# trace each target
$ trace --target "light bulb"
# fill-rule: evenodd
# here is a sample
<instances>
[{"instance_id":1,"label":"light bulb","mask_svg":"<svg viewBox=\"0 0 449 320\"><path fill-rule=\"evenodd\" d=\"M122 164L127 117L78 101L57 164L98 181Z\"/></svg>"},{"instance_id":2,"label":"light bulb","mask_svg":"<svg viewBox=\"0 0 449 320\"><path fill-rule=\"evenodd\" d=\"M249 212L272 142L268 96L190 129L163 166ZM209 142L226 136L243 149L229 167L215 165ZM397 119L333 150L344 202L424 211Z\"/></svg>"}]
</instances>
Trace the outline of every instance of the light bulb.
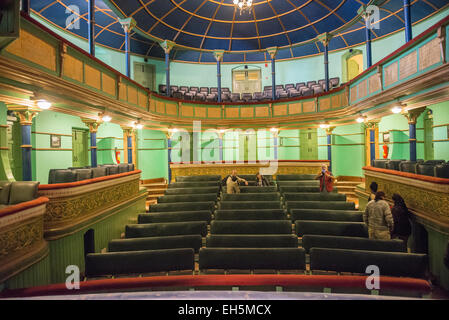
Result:
<instances>
[{"instance_id":1,"label":"light bulb","mask_svg":"<svg viewBox=\"0 0 449 320\"><path fill-rule=\"evenodd\" d=\"M271 132L277 132L278 130L278 129L273 127L273 128L270 129Z\"/></svg>"},{"instance_id":2,"label":"light bulb","mask_svg":"<svg viewBox=\"0 0 449 320\"><path fill-rule=\"evenodd\" d=\"M102 121L105 122L110 122L112 119L110 116L106 115L105 114L102 118Z\"/></svg>"},{"instance_id":3,"label":"light bulb","mask_svg":"<svg viewBox=\"0 0 449 320\"><path fill-rule=\"evenodd\" d=\"M52 105L51 103L46 101L47 100L39 100L37 103L37 105L40 109L45 110L49 109Z\"/></svg>"},{"instance_id":4,"label":"light bulb","mask_svg":"<svg viewBox=\"0 0 449 320\"><path fill-rule=\"evenodd\" d=\"M363 117L359 117L355 120L359 123L365 122L364 121L365 119Z\"/></svg>"},{"instance_id":5,"label":"light bulb","mask_svg":"<svg viewBox=\"0 0 449 320\"><path fill-rule=\"evenodd\" d=\"M320 128L325 129L330 127L330 125L328 124L320 124Z\"/></svg>"},{"instance_id":6,"label":"light bulb","mask_svg":"<svg viewBox=\"0 0 449 320\"><path fill-rule=\"evenodd\" d=\"M141 123L137 124L136 124L135 128L136 126L136 129L140 130L143 129L143 124L139 124Z\"/></svg>"},{"instance_id":7,"label":"light bulb","mask_svg":"<svg viewBox=\"0 0 449 320\"><path fill-rule=\"evenodd\" d=\"M400 113L402 110L402 108L397 106L396 106L392 108L391 111L396 114Z\"/></svg>"}]
</instances>

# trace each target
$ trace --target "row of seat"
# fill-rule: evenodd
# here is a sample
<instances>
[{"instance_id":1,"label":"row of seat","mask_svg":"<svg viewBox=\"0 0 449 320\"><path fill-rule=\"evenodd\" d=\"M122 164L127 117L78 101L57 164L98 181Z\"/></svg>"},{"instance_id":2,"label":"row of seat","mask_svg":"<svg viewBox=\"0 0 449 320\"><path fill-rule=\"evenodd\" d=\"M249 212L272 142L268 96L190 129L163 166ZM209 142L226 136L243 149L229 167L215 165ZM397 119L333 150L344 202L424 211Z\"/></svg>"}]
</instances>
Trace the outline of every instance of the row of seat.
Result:
<instances>
[{"instance_id":1,"label":"row of seat","mask_svg":"<svg viewBox=\"0 0 449 320\"><path fill-rule=\"evenodd\" d=\"M381 271L383 276L401 276L419 278L426 277L428 260L426 255L397 252L319 248L310 248L310 268L311 272L322 271L347 272L365 274L367 266L376 265ZM137 274L144 274L153 272L182 271L193 271L195 266L194 249L190 248L178 248L176 249L125 251L87 254L85 264L87 277L92 277L108 275ZM306 270L306 252L304 248L206 248L199 249L199 270L204 271L213 269L238 270Z\"/></svg>"},{"instance_id":2,"label":"row of seat","mask_svg":"<svg viewBox=\"0 0 449 320\"><path fill-rule=\"evenodd\" d=\"M0 209L4 209L4 208L24 202L31 201L38 197L38 190L39 182L29 181L16 181L12 182L8 181L0 181Z\"/></svg>"},{"instance_id":3,"label":"row of seat","mask_svg":"<svg viewBox=\"0 0 449 320\"><path fill-rule=\"evenodd\" d=\"M124 163L122 164L109 164L101 165L97 167L92 167L88 166L84 167L73 167L66 169L50 169L49 173L48 184L67 183L95 178L127 172L134 171L134 164Z\"/></svg>"},{"instance_id":4,"label":"row of seat","mask_svg":"<svg viewBox=\"0 0 449 320\"><path fill-rule=\"evenodd\" d=\"M410 161L403 159L374 159L372 165L378 168L394 170L411 173L429 176L444 178L449 178L449 162L445 162L444 160L429 160L425 161L419 158L417 161Z\"/></svg>"},{"instance_id":5,"label":"row of seat","mask_svg":"<svg viewBox=\"0 0 449 320\"><path fill-rule=\"evenodd\" d=\"M298 83L294 84L292 83L284 85L276 85L275 90L276 91L275 95L276 99L280 99L298 97L304 96L302 97L310 96L322 93L325 91L325 83L327 82L323 79L318 81L311 81ZM190 86L192 87L171 85L170 88L170 96L178 99L198 101L217 102L218 100L218 87L202 87ZM221 101L226 102L257 102L267 100L271 100L273 96L272 93L273 89L272 86L265 86L263 92L245 93L231 93L230 88L221 88ZM329 79L328 85L329 90L338 87L340 84L340 79L337 77ZM159 87L159 93L165 95L167 94L167 86L162 84Z\"/></svg>"}]
</instances>

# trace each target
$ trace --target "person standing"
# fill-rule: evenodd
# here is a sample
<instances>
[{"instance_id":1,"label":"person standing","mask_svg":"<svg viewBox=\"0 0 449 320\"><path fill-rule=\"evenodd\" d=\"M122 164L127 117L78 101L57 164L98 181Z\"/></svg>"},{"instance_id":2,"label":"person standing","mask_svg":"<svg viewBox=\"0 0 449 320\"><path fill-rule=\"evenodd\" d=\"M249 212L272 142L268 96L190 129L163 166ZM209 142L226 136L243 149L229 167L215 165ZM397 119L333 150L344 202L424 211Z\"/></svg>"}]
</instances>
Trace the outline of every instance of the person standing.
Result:
<instances>
[{"instance_id":1,"label":"person standing","mask_svg":"<svg viewBox=\"0 0 449 320\"><path fill-rule=\"evenodd\" d=\"M375 196L376 193L378 189L378 185L377 183L373 181L370 185L370 190L371 192L369 197L369 201L374 200Z\"/></svg>"},{"instance_id":2,"label":"person standing","mask_svg":"<svg viewBox=\"0 0 449 320\"><path fill-rule=\"evenodd\" d=\"M408 239L411 233L411 226L409 218L409 211L407 207L403 198L398 194L393 194L392 199L394 201L394 205L391 211L393 217L394 223L394 228L392 234L392 238L398 238L404 241L404 242L407 247Z\"/></svg>"},{"instance_id":3,"label":"person standing","mask_svg":"<svg viewBox=\"0 0 449 320\"><path fill-rule=\"evenodd\" d=\"M381 191L377 192L374 200L372 200L368 203L363 216L363 219L367 226L368 227L369 237L371 239L387 240L391 239L390 233L394 227L394 221L391 212L389 204L384 200L385 193Z\"/></svg>"},{"instance_id":4,"label":"person standing","mask_svg":"<svg viewBox=\"0 0 449 320\"><path fill-rule=\"evenodd\" d=\"M236 193L240 193L239 184L240 183L245 183L245 185L248 185L248 182L244 179L241 178L236 175L236 170L233 170L231 175L228 176L226 180L227 192L229 194Z\"/></svg>"},{"instance_id":5,"label":"person standing","mask_svg":"<svg viewBox=\"0 0 449 320\"><path fill-rule=\"evenodd\" d=\"M321 171L315 178L315 180L320 180L320 192L332 192L333 190L333 184L335 180L335 178L329 170L326 164L322 164Z\"/></svg>"}]
</instances>

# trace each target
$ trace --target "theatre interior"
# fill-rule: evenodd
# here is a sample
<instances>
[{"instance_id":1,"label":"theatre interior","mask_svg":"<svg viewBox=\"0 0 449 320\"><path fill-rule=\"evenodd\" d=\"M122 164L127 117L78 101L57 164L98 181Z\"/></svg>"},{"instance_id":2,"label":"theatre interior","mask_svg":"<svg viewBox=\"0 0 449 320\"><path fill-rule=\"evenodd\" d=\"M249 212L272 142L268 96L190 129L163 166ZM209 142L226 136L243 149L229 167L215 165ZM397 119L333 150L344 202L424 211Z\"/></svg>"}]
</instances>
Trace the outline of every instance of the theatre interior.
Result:
<instances>
[{"instance_id":1,"label":"theatre interior","mask_svg":"<svg viewBox=\"0 0 449 320\"><path fill-rule=\"evenodd\" d=\"M0 299L75 299L93 297L117 299L189 298L199 299L239 297L265 299L288 297L296 299L449 299L449 1L441 0L1 0L0 13ZM401 195L408 209L409 236L405 239L372 239L363 215L371 198L373 181L390 207L394 207L393 195ZM334 177L332 191L321 190L319 176L324 164ZM228 191L228 178L234 170L242 180L236 193ZM260 187L255 177L259 172L267 182Z\"/></svg>"}]
</instances>

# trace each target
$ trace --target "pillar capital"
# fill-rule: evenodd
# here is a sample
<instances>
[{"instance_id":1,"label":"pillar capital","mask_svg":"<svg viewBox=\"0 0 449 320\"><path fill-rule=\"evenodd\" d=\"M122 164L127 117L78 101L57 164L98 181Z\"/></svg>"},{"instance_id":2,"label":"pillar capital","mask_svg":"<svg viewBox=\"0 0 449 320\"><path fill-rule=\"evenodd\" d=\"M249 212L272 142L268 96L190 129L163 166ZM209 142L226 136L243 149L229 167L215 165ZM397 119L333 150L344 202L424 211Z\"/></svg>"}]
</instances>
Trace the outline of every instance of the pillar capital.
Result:
<instances>
[{"instance_id":1,"label":"pillar capital","mask_svg":"<svg viewBox=\"0 0 449 320\"><path fill-rule=\"evenodd\" d=\"M326 32L317 36L317 40L321 42L324 46L328 46L329 43L333 36L329 33Z\"/></svg>"},{"instance_id":2,"label":"pillar capital","mask_svg":"<svg viewBox=\"0 0 449 320\"><path fill-rule=\"evenodd\" d=\"M221 62L223 60L224 52L226 51L222 50L214 50L213 54L215 59L216 59L217 62Z\"/></svg>"},{"instance_id":3,"label":"pillar capital","mask_svg":"<svg viewBox=\"0 0 449 320\"><path fill-rule=\"evenodd\" d=\"M30 125L32 124L32 120L41 110L40 108L33 106L29 106L10 104L11 105L7 105L8 110L13 111L19 119L21 125Z\"/></svg>"},{"instance_id":4,"label":"pillar capital","mask_svg":"<svg viewBox=\"0 0 449 320\"><path fill-rule=\"evenodd\" d=\"M325 131L327 135L331 135L333 131L336 127L335 126L331 126L327 128L326 127Z\"/></svg>"},{"instance_id":5,"label":"pillar capital","mask_svg":"<svg viewBox=\"0 0 449 320\"><path fill-rule=\"evenodd\" d=\"M275 59L278 49L278 47L270 47L266 49L271 58L271 59Z\"/></svg>"},{"instance_id":6,"label":"pillar capital","mask_svg":"<svg viewBox=\"0 0 449 320\"><path fill-rule=\"evenodd\" d=\"M84 118L82 118L82 122L86 124L88 126L90 133L97 133L99 127L103 122L99 120L90 119Z\"/></svg>"},{"instance_id":7,"label":"pillar capital","mask_svg":"<svg viewBox=\"0 0 449 320\"><path fill-rule=\"evenodd\" d=\"M136 21L132 18L128 18L124 19L118 19L120 24L121 24L122 28L124 29L125 33L130 33L132 30L136 25Z\"/></svg>"},{"instance_id":8,"label":"pillar capital","mask_svg":"<svg viewBox=\"0 0 449 320\"><path fill-rule=\"evenodd\" d=\"M162 48L163 48L165 53L168 54L169 54L172 48L175 47L176 43L172 41L166 40L163 41L159 43Z\"/></svg>"},{"instance_id":9,"label":"pillar capital","mask_svg":"<svg viewBox=\"0 0 449 320\"><path fill-rule=\"evenodd\" d=\"M377 128L380 121L380 119L372 119L368 121L367 120L364 124L363 122L363 126L367 129L373 129Z\"/></svg>"},{"instance_id":10,"label":"pillar capital","mask_svg":"<svg viewBox=\"0 0 449 320\"><path fill-rule=\"evenodd\" d=\"M400 114L404 115L407 119L409 124L416 124L417 120L417 119L426 108L427 107L422 107L418 108L405 111Z\"/></svg>"}]
</instances>

